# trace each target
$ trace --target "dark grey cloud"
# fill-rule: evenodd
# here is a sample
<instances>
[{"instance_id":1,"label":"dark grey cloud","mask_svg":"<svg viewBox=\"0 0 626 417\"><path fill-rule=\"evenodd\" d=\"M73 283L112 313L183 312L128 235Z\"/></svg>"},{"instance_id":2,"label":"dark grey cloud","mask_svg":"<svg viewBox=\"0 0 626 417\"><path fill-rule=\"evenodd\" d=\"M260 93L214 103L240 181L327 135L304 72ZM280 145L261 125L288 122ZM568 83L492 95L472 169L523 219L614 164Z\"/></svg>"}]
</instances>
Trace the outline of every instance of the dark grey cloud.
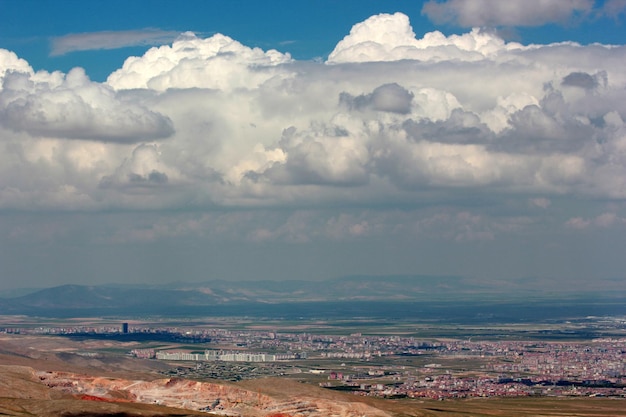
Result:
<instances>
[{"instance_id":1,"label":"dark grey cloud","mask_svg":"<svg viewBox=\"0 0 626 417\"><path fill-rule=\"evenodd\" d=\"M411 112L411 106L413 98L413 94L398 84L396 83L391 83L382 85L374 89L372 93L354 96L344 92L340 94L340 102L351 109L360 110L370 110L388 112L402 114L407 114Z\"/></svg>"},{"instance_id":2,"label":"dark grey cloud","mask_svg":"<svg viewBox=\"0 0 626 417\"><path fill-rule=\"evenodd\" d=\"M571 86L578 87L589 90L596 88L598 85L597 81L590 75L586 73L582 72L574 72L569 74L563 78L562 85L567 86Z\"/></svg>"},{"instance_id":3,"label":"dark grey cloud","mask_svg":"<svg viewBox=\"0 0 626 417\"><path fill-rule=\"evenodd\" d=\"M561 91L551 91L541 101L539 105L529 105L511 115L510 122L510 128L497 137L490 145L490 149L507 152L537 154L547 154L554 153L573 154L579 152L586 146L594 146L602 136L602 128L589 119L589 114L581 113L575 113L565 101Z\"/></svg>"},{"instance_id":4,"label":"dark grey cloud","mask_svg":"<svg viewBox=\"0 0 626 417\"><path fill-rule=\"evenodd\" d=\"M151 184L167 184L168 180L167 174L154 170L146 176L141 175L134 173L128 174L129 182L132 183L137 183L142 184L146 183Z\"/></svg>"},{"instance_id":5,"label":"dark grey cloud","mask_svg":"<svg viewBox=\"0 0 626 417\"><path fill-rule=\"evenodd\" d=\"M465 111L461 109L453 109L449 118L445 120L434 121L426 119L417 121L413 120L406 121L403 126L409 136L414 140L425 140L433 142L449 143L454 144L469 144L490 143L495 136L488 126L481 122L480 117L474 113Z\"/></svg>"},{"instance_id":6,"label":"dark grey cloud","mask_svg":"<svg viewBox=\"0 0 626 417\"><path fill-rule=\"evenodd\" d=\"M595 89L599 87L606 87L608 83L607 75L605 71L601 71L593 75L583 72L573 72L564 77L560 85L566 86L577 87L587 90L591 90Z\"/></svg>"}]
</instances>

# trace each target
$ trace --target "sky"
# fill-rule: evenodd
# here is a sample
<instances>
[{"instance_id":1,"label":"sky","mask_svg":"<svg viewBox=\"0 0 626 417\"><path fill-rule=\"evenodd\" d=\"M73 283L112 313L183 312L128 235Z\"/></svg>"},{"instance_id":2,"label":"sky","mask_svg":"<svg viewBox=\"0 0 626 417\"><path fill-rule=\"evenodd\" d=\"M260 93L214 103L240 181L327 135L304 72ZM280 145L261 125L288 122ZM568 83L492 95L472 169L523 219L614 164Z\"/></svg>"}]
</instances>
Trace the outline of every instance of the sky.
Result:
<instances>
[{"instance_id":1,"label":"sky","mask_svg":"<svg viewBox=\"0 0 626 417\"><path fill-rule=\"evenodd\" d=\"M541 288L611 289L626 283L626 0L562 0L298 1L64 1L0 0L0 290L73 284L194 282L213 280L319 280L350 275L442 275L456 275L504 286L523 283Z\"/></svg>"}]
</instances>

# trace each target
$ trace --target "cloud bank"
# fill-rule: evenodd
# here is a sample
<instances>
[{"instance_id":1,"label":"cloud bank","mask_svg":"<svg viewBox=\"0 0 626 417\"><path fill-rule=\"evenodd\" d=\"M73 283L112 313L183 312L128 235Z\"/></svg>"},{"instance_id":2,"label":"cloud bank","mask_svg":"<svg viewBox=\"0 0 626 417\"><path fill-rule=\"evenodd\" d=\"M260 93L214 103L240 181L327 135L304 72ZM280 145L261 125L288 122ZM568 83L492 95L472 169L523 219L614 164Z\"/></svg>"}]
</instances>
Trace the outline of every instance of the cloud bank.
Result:
<instances>
[{"instance_id":1,"label":"cloud bank","mask_svg":"<svg viewBox=\"0 0 626 417\"><path fill-rule=\"evenodd\" d=\"M422 234L443 224L454 241L491 240L497 235L526 227L534 214L511 214L510 220L488 219L464 207L419 219L402 216L393 227L392 215L370 212L371 207L428 207L514 201L530 213L550 212L558 199L615 201L614 212L621 210L619 202L626 198L626 46L582 45L571 43L528 45L504 41L492 32L474 29L465 34L447 36L437 31L416 36L405 14L379 14L355 25L323 63L294 61L288 53L248 47L220 33L202 40L189 32L169 45L153 47L142 56L131 57L103 83L92 82L80 68L66 74L36 71L12 52L0 49L0 209L22 210L104 211L108 210L317 209L332 207L358 207L364 213L347 215L296 216L283 223L250 228L240 233L252 242L280 238L297 242L313 238L312 230L327 230L327 239L338 234L355 238L393 232L395 226ZM435 19L455 19L464 24L532 24L540 13L546 21L557 21L587 12L591 2L539 2L519 12L517 3L496 2L487 15L474 15L467 2L429 3L424 11ZM561 222L577 231L597 221L572 213ZM193 230L182 224L153 229L149 236ZM196 221L196 227L220 228L214 220ZM239 218L222 224L247 224ZM517 21L501 20L512 14Z\"/></svg>"}]
</instances>

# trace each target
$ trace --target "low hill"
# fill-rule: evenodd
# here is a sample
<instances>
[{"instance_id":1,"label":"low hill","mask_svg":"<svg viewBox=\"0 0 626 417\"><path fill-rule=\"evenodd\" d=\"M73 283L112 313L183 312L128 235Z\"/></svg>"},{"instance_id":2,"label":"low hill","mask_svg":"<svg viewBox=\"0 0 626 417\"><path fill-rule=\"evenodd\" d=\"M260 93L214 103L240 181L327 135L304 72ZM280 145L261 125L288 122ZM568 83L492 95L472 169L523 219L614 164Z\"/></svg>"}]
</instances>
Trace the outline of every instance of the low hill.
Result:
<instances>
[{"instance_id":1,"label":"low hill","mask_svg":"<svg viewBox=\"0 0 626 417\"><path fill-rule=\"evenodd\" d=\"M402 317L427 314L435 318L492 317L513 320L536 316L537 311L543 311L548 318L564 314L571 308L585 308L583 315L623 314L625 291L597 294L573 286L560 292L541 291L524 281L505 283L499 286L452 276L351 276L324 281L233 281L217 280L195 283L180 282L163 285L66 285L44 289L17 297L0 299L0 314L17 314L62 317L135 315L139 314L179 316L208 316L305 317L322 314L328 317L348 317L375 316L384 311L386 317Z\"/></svg>"}]
</instances>

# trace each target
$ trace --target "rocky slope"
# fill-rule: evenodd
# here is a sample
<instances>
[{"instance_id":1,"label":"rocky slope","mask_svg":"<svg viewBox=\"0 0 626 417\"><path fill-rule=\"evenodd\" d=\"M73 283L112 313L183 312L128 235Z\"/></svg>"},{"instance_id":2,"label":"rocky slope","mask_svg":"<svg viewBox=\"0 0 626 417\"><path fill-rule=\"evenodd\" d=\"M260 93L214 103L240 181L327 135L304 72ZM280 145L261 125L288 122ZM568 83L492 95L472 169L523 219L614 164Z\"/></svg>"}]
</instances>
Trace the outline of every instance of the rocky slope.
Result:
<instances>
[{"instance_id":1,"label":"rocky slope","mask_svg":"<svg viewBox=\"0 0 626 417\"><path fill-rule=\"evenodd\" d=\"M40 371L34 374L37 379L56 392L72 395L82 400L117 402L126 402L161 405L195 411L203 411L229 416L264 417L268 416L317 417L359 417L365 415L370 416L389 417L387 413L362 403L345 401L330 400L306 396L299 396L286 399L275 398L261 393L226 385L186 380L178 378L162 379L151 381L137 381L113 378L107 378L61 372Z\"/></svg>"}]
</instances>

